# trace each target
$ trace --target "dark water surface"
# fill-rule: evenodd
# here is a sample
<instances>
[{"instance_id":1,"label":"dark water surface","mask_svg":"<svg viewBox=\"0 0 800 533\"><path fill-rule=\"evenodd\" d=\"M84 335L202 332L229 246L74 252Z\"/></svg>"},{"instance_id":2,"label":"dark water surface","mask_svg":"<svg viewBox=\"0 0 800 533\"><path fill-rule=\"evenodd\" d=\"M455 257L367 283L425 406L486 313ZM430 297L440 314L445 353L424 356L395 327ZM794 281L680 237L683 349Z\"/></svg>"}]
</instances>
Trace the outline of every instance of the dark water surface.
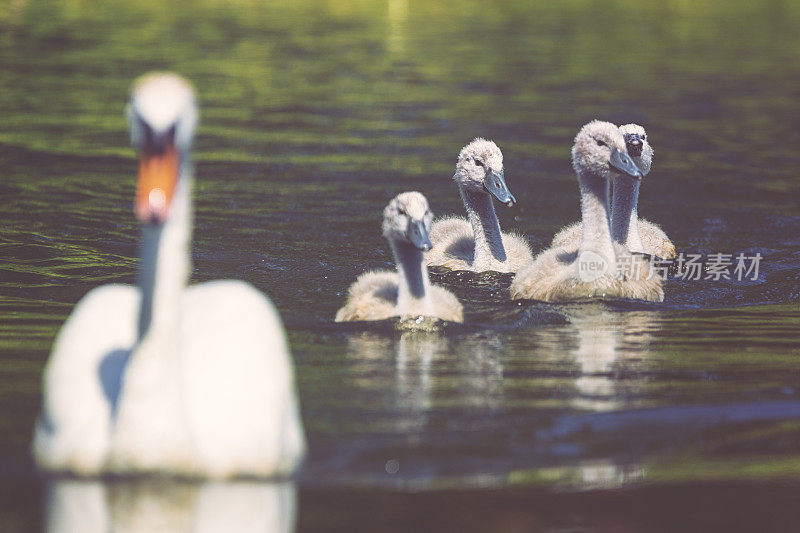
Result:
<instances>
[{"instance_id":1,"label":"dark water surface","mask_svg":"<svg viewBox=\"0 0 800 533\"><path fill-rule=\"evenodd\" d=\"M171 530L218 521L233 530L233 515L262 530L332 530L617 531L738 530L791 531L800 529L800 208L796 150L800 141L800 4L792 1L612 2L337 2L121 2L0 0L0 458L0 530L41 530L47 501L64 499L102 509L93 527L135 525L135 509L150 501L150 518L169 514ZM294 356L311 457L295 485L196 486L76 484L50 487L50 500L26 452L39 402L39 375L58 328L80 297L97 284L134 281L137 233L131 209L136 165L121 112L133 77L152 69L176 69L197 83L202 115L196 158L194 281L240 277L269 294L285 318ZM643 186L639 213L661 224L682 252L762 255L757 280L669 280L664 305L605 303L554 307L506 302L509 276L433 273L465 302L468 324L434 333L398 332L390 324L339 327L331 322L349 284L366 268L391 268L391 255L379 232L381 211L390 197L404 190L421 190L439 215L463 210L450 177L459 148L477 134L495 139L504 152L507 179L519 205L498 208L502 226L527 234L538 251L560 227L580 216L568 151L577 129L592 118L644 124L657 155Z\"/></svg>"}]
</instances>

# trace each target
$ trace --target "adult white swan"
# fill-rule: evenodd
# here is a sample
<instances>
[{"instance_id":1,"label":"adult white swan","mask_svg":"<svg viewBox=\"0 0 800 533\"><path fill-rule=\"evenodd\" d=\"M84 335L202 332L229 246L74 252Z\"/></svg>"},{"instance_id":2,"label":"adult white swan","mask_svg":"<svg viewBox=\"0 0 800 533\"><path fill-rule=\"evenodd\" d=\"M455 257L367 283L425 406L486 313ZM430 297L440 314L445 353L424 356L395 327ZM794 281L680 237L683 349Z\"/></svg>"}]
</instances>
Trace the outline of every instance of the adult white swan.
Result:
<instances>
[{"instance_id":1,"label":"adult white swan","mask_svg":"<svg viewBox=\"0 0 800 533\"><path fill-rule=\"evenodd\" d=\"M142 228L141 261L138 286L108 285L91 290L77 305L59 333L44 372L42 410L35 429L33 449L37 464L44 469L83 475L156 473L221 478L242 475L264 477L289 475L297 466L305 453L305 440L298 412L292 364L280 318L269 300L247 283L232 280L214 281L188 287L192 217L191 192L193 177L190 156L198 114L192 87L182 78L172 73L151 73L134 84L128 114L132 143L141 154L134 210Z\"/></svg>"}]
</instances>

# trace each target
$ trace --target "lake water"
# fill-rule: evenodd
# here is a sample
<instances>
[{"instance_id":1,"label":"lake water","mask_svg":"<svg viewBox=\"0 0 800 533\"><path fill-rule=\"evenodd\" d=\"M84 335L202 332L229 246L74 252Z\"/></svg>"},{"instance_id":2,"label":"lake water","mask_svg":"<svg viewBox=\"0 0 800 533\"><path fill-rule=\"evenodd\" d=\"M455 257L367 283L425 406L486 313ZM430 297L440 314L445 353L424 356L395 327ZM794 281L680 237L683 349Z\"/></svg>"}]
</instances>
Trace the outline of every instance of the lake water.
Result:
<instances>
[{"instance_id":1,"label":"lake water","mask_svg":"<svg viewBox=\"0 0 800 533\"><path fill-rule=\"evenodd\" d=\"M299 531L418 530L513 531L751 530L796 532L800 527L800 194L796 155L800 140L800 4L791 1L539 2L328 2L184 1L172 3L0 0L0 414L0 522L2 531L75 529L75 515L84 531L131 527L150 532L160 518L174 531L225 523L225 530ZM177 70L196 83L203 117L196 150L194 281L239 277L271 295L287 326L311 451L295 484L200 486L162 482L45 484L35 473L27 449L40 398L39 376L58 328L80 297L99 283L134 282L138 232L131 210L136 166L122 113L132 79L151 69ZM507 302L508 276L433 272L434 280L454 290L466 305L467 324L435 333L398 332L389 324L344 327L331 322L349 284L366 268L391 268L391 255L380 233L381 210L392 196L404 190L421 190L437 215L463 212L451 175L459 148L477 135L494 139L504 152L506 179L519 204L498 209L502 227L524 233L540 251L560 227L579 218L577 190L568 156L578 127L594 118L643 124L657 155L642 188L640 214L662 225L682 253L762 256L756 280L668 280L664 304L539 305Z\"/></svg>"}]
</instances>

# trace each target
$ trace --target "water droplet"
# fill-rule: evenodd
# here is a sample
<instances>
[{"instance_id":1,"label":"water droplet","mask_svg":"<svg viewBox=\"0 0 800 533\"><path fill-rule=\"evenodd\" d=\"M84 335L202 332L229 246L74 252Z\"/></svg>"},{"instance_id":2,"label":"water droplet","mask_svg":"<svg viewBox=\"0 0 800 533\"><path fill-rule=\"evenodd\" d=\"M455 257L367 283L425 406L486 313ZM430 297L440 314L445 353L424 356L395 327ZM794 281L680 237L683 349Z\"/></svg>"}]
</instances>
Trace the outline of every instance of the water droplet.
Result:
<instances>
[{"instance_id":1,"label":"water droplet","mask_svg":"<svg viewBox=\"0 0 800 533\"><path fill-rule=\"evenodd\" d=\"M391 459L386 462L385 467L386 472L390 474L396 474L399 470L399 463L396 459Z\"/></svg>"}]
</instances>

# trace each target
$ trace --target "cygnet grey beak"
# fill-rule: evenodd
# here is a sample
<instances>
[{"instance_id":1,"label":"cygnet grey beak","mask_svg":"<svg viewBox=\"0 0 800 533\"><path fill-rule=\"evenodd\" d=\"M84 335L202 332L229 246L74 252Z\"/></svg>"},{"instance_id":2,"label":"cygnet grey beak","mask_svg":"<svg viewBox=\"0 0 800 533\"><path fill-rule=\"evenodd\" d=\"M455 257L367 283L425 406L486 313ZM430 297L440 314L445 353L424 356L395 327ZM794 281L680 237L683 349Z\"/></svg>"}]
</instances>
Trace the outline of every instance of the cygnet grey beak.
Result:
<instances>
[{"instance_id":1,"label":"cygnet grey beak","mask_svg":"<svg viewBox=\"0 0 800 533\"><path fill-rule=\"evenodd\" d=\"M636 165L628 154L614 147L609 162L610 164L619 171L639 179L643 178L643 174L641 171Z\"/></svg>"},{"instance_id":2,"label":"cygnet grey beak","mask_svg":"<svg viewBox=\"0 0 800 533\"><path fill-rule=\"evenodd\" d=\"M503 171L498 172L488 168L483 187L499 201L510 207L516 203L516 199L510 192L505 181Z\"/></svg>"},{"instance_id":3,"label":"cygnet grey beak","mask_svg":"<svg viewBox=\"0 0 800 533\"><path fill-rule=\"evenodd\" d=\"M627 133L629 134L624 134L624 136L628 153L631 157L640 157L642 153L643 145L643 141L639 134L631 133Z\"/></svg>"},{"instance_id":4,"label":"cygnet grey beak","mask_svg":"<svg viewBox=\"0 0 800 533\"><path fill-rule=\"evenodd\" d=\"M406 233L407 238L414 246L423 251L427 251L432 248L432 244L429 238L428 233L425 227L423 220L418 220L410 219Z\"/></svg>"}]
</instances>

